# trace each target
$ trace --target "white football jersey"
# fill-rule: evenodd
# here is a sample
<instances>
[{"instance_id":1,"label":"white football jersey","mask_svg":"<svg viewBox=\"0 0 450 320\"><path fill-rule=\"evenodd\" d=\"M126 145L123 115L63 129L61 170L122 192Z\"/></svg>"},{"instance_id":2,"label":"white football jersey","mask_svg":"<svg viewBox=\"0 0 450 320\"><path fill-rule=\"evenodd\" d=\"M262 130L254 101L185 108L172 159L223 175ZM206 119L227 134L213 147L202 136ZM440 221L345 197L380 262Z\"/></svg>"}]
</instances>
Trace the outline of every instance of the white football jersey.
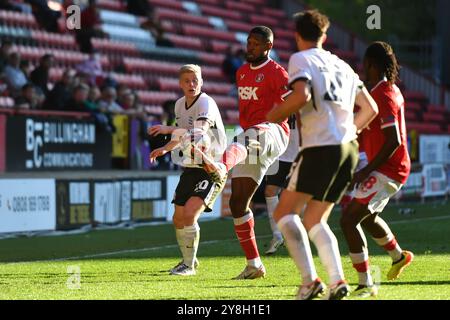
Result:
<instances>
[{"instance_id":1,"label":"white football jersey","mask_svg":"<svg viewBox=\"0 0 450 320\"><path fill-rule=\"evenodd\" d=\"M222 155L226 148L227 144L227 140L223 123L220 112L216 103L212 98L205 93L201 93L193 103L191 106L187 106L185 97L178 99L175 104L175 114L176 126L181 128L188 129L194 128L195 121L200 120L207 120L210 124L209 135L211 139L211 147L210 154L216 158ZM188 164L184 163L184 166L189 167L201 167L199 164Z\"/></svg>"},{"instance_id":2,"label":"white football jersey","mask_svg":"<svg viewBox=\"0 0 450 320\"><path fill-rule=\"evenodd\" d=\"M286 151L279 157L279 160L285 162L294 162L300 150L299 143L299 133L295 114L294 114L289 117L288 122L290 130L289 141Z\"/></svg>"},{"instance_id":3,"label":"white football jersey","mask_svg":"<svg viewBox=\"0 0 450 320\"><path fill-rule=\"evenodd\" d=\"M289 86L299 79L306 79L311 89L312 99L300 110L302 126L301 130L302 142L302 148L330 145L335 145L347 143L357 138L356 130L353 113L356 95L362 88L363 84L359 77L347 63L325 50L316 48L294 53L289 60Z\"/></svg>"}]
</instances>

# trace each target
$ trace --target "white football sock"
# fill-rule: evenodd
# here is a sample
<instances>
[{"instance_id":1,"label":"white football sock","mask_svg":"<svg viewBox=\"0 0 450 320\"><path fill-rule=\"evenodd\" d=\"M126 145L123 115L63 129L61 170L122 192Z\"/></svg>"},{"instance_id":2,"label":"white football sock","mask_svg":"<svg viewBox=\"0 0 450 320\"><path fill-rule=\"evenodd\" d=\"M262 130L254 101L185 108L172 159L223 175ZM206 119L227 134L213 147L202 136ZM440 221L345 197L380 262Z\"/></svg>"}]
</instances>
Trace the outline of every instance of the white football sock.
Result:
<instances>
[{"instance_id":1,"label":"white football sock","mask_svg":"<svg viewBox=\"0 0 450 320\"><path fill-rule=\"evenodd\" d=\"M307 233L297 214L291 214L285 216L278 221L278 226L284 236L288 250L298 269L302 277L302 283L306 285L312 282L318 278L313 259Z\"/></svg>"},{"instance_id":2,"label":"white football sock","mask_svg":"<svg viewBox=\"0 0 450 320\"><path fill-rule=\"evenodd\" d=\"M368 286L372 286L373 282L369 267L366 268L368 269L364 272L360 270L359 271L355 265L367 263L368 266L368 264L369 256L367 250L362 251L364 252L358 253L349 253L350 258L354 267L357 271L359 280L358 284L361 285Z\"/></svg>"},{"instance_id":3,"label":"white football sock","mask_svg":"<svg viewBox=\"0 0 450 320\"><path fill-rule=\"evenodd\" d=\"M271 228L273 234L273 238L280 240L282 239L282 234L273 218L273 214L279 201L278 195L274 197L266 197L267 210L268 212L269 220Z\"/></svg>"},{"instance_id":4,"label":"white football sock","mask_svg":"<svg viewBox=\"0 0 450 320\"><path fill-rule=\"evenodd\" d=\"M194 263L196 256L199 244L200 234L200 228L198 224L197 223L191 226L186 226L184 227L185 237L184 235L185 243L185 248L184 263L188 266L192 268L194 267Z\"/></svg>"},{"instance_id":5,"label":"white football sock","mask_svg":"<svg viewBox=\"0 0 450 320\"><path fill-rule=\"evenodd\" d=\"M178 244L184 261L185 251L185 242L184 237L185 233L184 229L179 229L175 228L176 238Z\"/></svg>"},{"instance_id":6,"label":"white football sock","mask_svg":"<svg viewBox=\"0 0 450 320\"><path fill-rule=\"evenodd\" d=\"M329 283L333 284L341 280L344 280L344 276L343 271L337 239L327 224L319 223L312 227L309 233L309 237L314 243L317 249L320 259L326 270L329 276Z\"/></svg>"}]
</instances>

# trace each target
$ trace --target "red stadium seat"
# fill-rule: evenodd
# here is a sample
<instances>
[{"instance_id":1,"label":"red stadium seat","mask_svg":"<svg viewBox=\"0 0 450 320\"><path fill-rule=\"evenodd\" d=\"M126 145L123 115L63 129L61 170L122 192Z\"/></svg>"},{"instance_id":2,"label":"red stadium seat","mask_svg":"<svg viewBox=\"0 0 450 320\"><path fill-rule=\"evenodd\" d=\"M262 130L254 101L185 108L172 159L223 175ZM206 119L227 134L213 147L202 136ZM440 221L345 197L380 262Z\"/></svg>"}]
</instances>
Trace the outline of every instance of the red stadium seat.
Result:
<instances>
[{"instance_id":1,"label":"red stadium seat","mask_svg":"<svg viewBox=\"0 0 450 320\"><path fill-rule=\"evenodd\" d=\"M168 100L175 100L179 98L176 93L172 92L147 91L137 91L137 96L138 94L139 99L143 104L152 105L161 105Z\"/></svg>"},{"instance_id":2,"label":"red stadium seat","mask_svg":"<svg viewBox=\"0 0 450 320\"><path fill-rule=\"evenodd\" d=\"M410 102L407 100L406 99L405 106L406 112L408 112L410 110L419 111L419 112L423 110L422 106L419 103L415 102Z\"/></svg>"},{"instance_id":3,"label":"red stadium seat","mask_svg":"<svg viewBox=\"0 0 450 320\"><path fill-rule=\"evenodd\" d=\"M194 35L205 38L210 39L216 39L225 40L231 42L238 42L234 33L231 33L226 31L222 31L211 28L206 28L197 26L187 25L183 25L182 27L184 35Z\"/></svg>"},{"instance_id":4,"label":"red stadium seat","mask_svg":"<svg viewBox=\"0 0 450 320\"><path fill-rule=\"evenodd\" d=\"M185 11L183 5L181 1L171 0L151 0L147 1L154 7L156 8L158 7L162 7L180 10Z\"/></svg>"},{"instance_id":5,"label":"red stadium seat","mask_svg":"<svg viewBox=\"0 0 450 320\"><path fill-rule=\"evenodd\" d=\"M182 48L199 50L203 50L204 47L202 41L198 38L182 35L184 36L173 34L167 34L166 37L173 42L176 47Z\"/></svg>"},{"instance_id":6,"label":"red stadium seat","mask_svg":"<svg viewBox=\"0 0 450 320\"><path fill-rule=\"evenodd\" d=\"M423 118L424 122L431 123L442 123L442 124L446 122L446 119L445 114L441 113L440 113L427 112L423 114Z\"/></svg>"},{"instance_id":7,"label":"red stadium seat","mask_svg":"<svg viewBox=\"0 0 450 320\"><path fill-rule=\"evenodd\" d=\"M444 113L449 112L444 105L428 105L427 110L428 112L433 113L446 114Z\"/></svg>"},{"instance_id":8,"label":"red stadium seat","mask_svg":"<svg viewBox=\"0 0 450 320\"><path fill-rule=\"evenodd\" d=\"M177 21L182 23L199 25L211 27L208 17L203 16L199 16L193 15L189 13L177 10L170 9L164 8L157 8L155 11L156 18L157 16L159 20Z\"/></svg>"},{"instance_id":9,"label":"red stadium seat","mask_svg":"<svg viewBox=\"0 0 450 320\"><path fill-rule=\"evenodd\" d=\"M408 132L412 130L415 130L420 133L427 134L438 134L442 133L441 127L437 124L428 123L416 122L407 122L406 124Z\"/></svg>"},{"instance_id":10,"label":"red stadium seat","mask_svg":"<svg viewBox=\"0 0 450 320\"><path fill-rule=\"evenodd\" d=\"M206 5L200 5L201 10L204 15L215 16L223 18L231 19L232 20L240 21L242 20L242 16L241 12L235 11L225 10L222 8Z\"/></svg>"},{"instance_id":11,"label":"red stadium seat","mask_svg":"<svg viewBox=\"0 0 450 320\"><path fill-rule=\"evenodd\" d=\"M252 4L245 2L241 2L229 1L229 0L225 2L225 7L230 10L242 11L247 12L255 12L255 6Z\"/></svg>"},{"instance_id":12,"label":"red stadium seat","mask_svg":"<svg viewBox=\"0 0 450 320\"><path fill-rule=\"evenodd\" d=\"M418 121L418 117L416 112L414 111L409 111L408 113L408 110L405 114L405 119L407 123L410 121L414 122L417 121Z\"/></svg>"}]
</instances>

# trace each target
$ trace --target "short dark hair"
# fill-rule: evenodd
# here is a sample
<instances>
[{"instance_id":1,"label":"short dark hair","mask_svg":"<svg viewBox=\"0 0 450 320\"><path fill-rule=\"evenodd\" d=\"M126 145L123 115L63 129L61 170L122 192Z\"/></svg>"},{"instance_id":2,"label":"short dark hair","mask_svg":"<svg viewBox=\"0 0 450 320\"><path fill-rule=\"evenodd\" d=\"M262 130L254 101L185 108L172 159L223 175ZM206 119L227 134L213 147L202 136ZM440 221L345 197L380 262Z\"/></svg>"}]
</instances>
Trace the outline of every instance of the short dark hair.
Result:
<instances>
[{"instance_id":1,"label":"short dark hair","mask_svg":"<svg viewBox=\"0 0 450 320\"><path fill-rule=\"evenodd\" d=\"M273 31L268 27L266 26L255 26L257 27L253 27L250 31L249 34L256 34L260 35L267 41L273 43L274 39Z\"/></svg>"},{"instance_id":2,"label":"short dark hair","mask_svg":"<svg viewBox=\"0 0 450 320\"><path fill-rule=\"evenodd\" d=\"M324 15L317 10L307 10L295 14L294 19L297 33L306 41L311 41L315 42L319 40L327 31L330 25L328 17Z\"/></svg>"},{"instance_id":3,"label":"short dark hair","mask_svg":"<svg viewBox=\"0 0 450 320\"><path fill-rule=\"evenodd\" d=\"M392 48L387 42L377 41L370 44L365 53L365 57L369 62L374 64L380 72L384 73L386 77L391 84L394 84L398 79L400 68L395 54Z\"/></svg>"}]
</instances>

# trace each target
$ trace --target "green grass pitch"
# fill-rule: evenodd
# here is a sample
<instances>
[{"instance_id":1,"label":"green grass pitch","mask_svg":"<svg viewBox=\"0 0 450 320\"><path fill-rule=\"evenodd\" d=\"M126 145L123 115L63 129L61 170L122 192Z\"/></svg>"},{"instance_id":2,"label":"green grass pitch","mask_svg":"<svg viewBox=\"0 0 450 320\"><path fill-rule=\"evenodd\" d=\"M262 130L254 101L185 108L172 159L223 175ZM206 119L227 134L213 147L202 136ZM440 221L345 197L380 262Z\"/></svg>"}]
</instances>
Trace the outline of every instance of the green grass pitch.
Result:
<instances>
[{"instance_id":1,"label":"green grass pitch","mask_svg":"<svg viewBox=\"0 0 450 320\"><path fill-rule=\"evenodd\" d=\"M231 219L201 221L201 241L198 256L201 264L195 277L178 277L169 275L167 270L179 262L180 257L172 226L168 224L137 227L133 229L98 230L76 235L27 237L0 240L0 299L171 299L230 300L235 299L266 300L277 299L290 300L294 298L299 284L300 277L284 246L275 256L262 258L268 273L264 279L238 281L230 279L242 271L245 265L245 260L235 236ZM441 204L407 205L417 211L409 216L399 215L397 205L390 205L383 216L391 225L401 246L415 253L415 259L398 280L390 282L385 279L391 262L389 257L369 238L369 249L372 268L380 271L380 291L377 299L415 299L450 300L450 204ZM351 265L346 246L337 222L341 213L337 209L329 221L339 241L345 274L352 287L357 283L357 276ZM262 254L271 237L268 219L260 216L256 221L256 230L259 249ZM327 279L319 260L315 254L316 267L323 280Z\"/></svg>"}]
</instances>

